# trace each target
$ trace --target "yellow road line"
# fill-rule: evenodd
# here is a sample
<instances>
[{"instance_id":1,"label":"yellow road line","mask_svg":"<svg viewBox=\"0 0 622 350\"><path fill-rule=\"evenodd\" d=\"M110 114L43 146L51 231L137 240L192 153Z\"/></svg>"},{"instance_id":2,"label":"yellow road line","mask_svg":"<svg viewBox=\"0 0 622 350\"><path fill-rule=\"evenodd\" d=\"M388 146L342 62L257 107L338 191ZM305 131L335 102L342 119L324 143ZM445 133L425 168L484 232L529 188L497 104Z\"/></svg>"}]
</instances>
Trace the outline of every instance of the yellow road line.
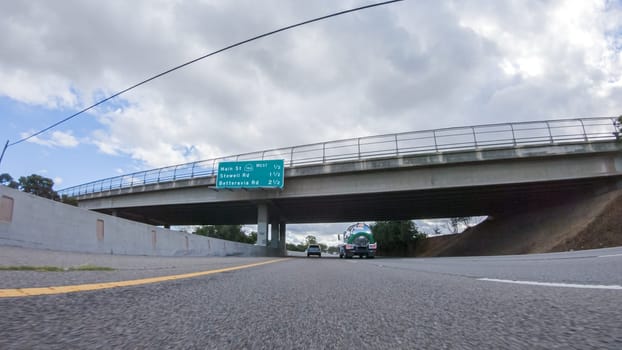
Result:
<instances>
[{"instance_id":1,"label":"yellow road line","mask_svg":"<svg viewBox=\"0 0 622 350\"><path fill-rule=\"evenodd\" d=\"M44 295L59 294L115 288L140 285L174 280L190 278L249 268L286 260L289 259L274 259L267 261L212 270L184 274L164 276L140 279L112 282L87 284L63 286L42 287L30 288L4 289L0 289L0 298L19 297Z\"/></svg>"}]
</instances>

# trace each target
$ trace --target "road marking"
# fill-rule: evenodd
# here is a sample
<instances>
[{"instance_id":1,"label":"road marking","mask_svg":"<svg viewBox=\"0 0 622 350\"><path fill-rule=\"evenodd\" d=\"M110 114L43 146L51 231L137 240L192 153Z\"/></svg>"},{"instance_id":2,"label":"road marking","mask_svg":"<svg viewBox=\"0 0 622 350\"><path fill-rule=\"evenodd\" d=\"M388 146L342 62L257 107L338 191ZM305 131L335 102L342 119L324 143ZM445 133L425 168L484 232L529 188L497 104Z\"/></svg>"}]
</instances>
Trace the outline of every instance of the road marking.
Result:
<instances>
[{"instance_id":1,"label":"road marking","mask_svg":"<svg viewBox=\"0 0 622 350\"><path fill-rule=\"evenodd\" d=\"M577 288L586 289L595 289L618 290L622 290L622 286L618 285L598 285L580 284L558 283L542 282L528 281L506 280L500 279L482 278L477 279L483 281L506 283L518 284L529 285L541 286L552 287Z\"/></svg>"},{"instance_id":2,"label":"road marking","mask_svg":"<svg viewBox=\"0 0 622 350\"><path fill-rule=\"evenodd\" d=\"M622 256L622 254L612 254L610 255L603 255L597 257L599 258L614 257Z\"/></svg>"},{"instance_id":3,"label":"road marking","mask_svg":"<svg viewBox=\"0 0 622 350\"><path fill-rule=\"evenodd\" d=\"M280 261L290 260L288 259L275 259L261 262L218 269L175 275L164 276L122 281L64 286L38 287L32 288L0 289L0 298L20 297L70 293L75 292L90 291L147 284L175 280L190 278L232 271L255 267Z\"/></svg>"}]
</instances>

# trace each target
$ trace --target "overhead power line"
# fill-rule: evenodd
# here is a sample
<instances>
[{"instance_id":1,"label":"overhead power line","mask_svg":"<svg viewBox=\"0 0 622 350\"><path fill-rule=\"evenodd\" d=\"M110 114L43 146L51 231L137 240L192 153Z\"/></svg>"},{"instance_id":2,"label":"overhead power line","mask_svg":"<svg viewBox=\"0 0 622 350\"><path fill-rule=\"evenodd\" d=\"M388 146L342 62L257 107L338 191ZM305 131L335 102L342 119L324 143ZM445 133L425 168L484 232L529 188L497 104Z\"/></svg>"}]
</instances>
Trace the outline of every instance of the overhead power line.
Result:
<instances>
[{"instance_id":1,"label":"overhead power line","mask_svg":"<svg viewBox=\"0 0 622 350\"><path fill-rule=\"evenodd\" d=\"M153 80L201 60L222 52L250 42L256 40L307 24L342 15L362 10L398 2L404 0L392 0L372 4L354 8L338 12L308 20L272 31L241 41L218 50L199 57L167 70L135 84L91 105L53 124L39 131L12 143L7 143L5 148L17 145L39 135L84 113L116 97Z\"/></svg>"}]
</instances>

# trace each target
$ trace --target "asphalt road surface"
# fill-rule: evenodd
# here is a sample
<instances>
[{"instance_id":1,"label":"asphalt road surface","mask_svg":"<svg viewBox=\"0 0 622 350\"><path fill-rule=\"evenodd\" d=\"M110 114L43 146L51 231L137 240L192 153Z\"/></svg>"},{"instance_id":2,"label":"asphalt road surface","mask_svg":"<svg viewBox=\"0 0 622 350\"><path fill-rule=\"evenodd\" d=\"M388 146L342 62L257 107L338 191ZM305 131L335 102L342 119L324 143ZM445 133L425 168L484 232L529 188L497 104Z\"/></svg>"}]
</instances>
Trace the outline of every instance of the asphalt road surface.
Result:
<instances>
[{"instance_id":1,"label":"asphalt road surface","mask_svg":"<svg viewBox=\"0 0 622 350\"><path fill-rule=\"evenodd\" d=\"M571 253L497 257L403 259L352 259L296 257L254 267L190 278L133 286L54 295L0 298L0 349L161 349L455 349L622 349L622 248ZM2 288L37 280L37 276L62 276L73 272L50 273L16 272L0 272ZM239 265L268 260L247 258L204 258L198 270L214 267ZM124 273L122 268L115 272L78 273L87 284L102 275L105 281ZM171 274L178 270L159 268L159 275ZM145 275L153 276L154 272L145 267ZM189 271L186 265L180 272Z\"/></svg>"}]
</instances>

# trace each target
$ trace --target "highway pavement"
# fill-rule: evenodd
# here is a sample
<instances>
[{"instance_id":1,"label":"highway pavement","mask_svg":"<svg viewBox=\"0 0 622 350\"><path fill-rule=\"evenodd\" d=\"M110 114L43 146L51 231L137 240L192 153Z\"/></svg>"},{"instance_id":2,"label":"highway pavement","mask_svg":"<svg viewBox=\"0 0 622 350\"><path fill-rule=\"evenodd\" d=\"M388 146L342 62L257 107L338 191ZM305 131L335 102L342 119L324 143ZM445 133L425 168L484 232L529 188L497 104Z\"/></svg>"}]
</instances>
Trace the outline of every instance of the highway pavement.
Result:
<instances>
[{"instance_id":1,"label":"highway pavement","mask_svg":"<svg viewBox=\"0 0 622 350\"><path fill-rule=\"evenodd\" d=\"M551 254L485 257L405 259L386 258L354 259L292 257L285 259L255 258L168 258L101 256L0 249L0 265L14 265L16 260L35 261L40 265L67 264L97 261L97 265L114 265L115 271L55 272L0 271L0 292L18 288L101 283L102 289L34 296L0 297L0 349L141 349L145 348L186 349L549 349L622 349L622 248ZM214 273L120 287L105 285L110 281L150 278L206 271ZM240 266L236 271L222 269Z\"/></svg>"}]
</instances>

